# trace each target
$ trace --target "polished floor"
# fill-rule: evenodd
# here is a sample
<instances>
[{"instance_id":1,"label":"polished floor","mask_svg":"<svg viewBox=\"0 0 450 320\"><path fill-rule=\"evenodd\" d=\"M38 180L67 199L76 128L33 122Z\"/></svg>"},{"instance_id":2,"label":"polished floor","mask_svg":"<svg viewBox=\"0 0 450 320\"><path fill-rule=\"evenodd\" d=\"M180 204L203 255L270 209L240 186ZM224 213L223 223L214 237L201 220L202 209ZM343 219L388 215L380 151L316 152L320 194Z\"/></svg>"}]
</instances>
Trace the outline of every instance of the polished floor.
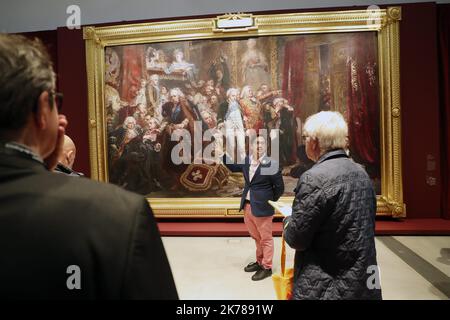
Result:
<instances>
[{"instance_id":1,"label":"polished floor","mask_svg":"<svg viewBox=\"0 0 450 320\"><path fill-rule=\"evenodd\" d=\"M276 299L270 278L257 282L250 280L252 273L243 272L243 267L248 263L254 260L254 243L250 237L164 237L163 240L174 275L180 299L205 300L213 300L220 299L227 300ZM383 298L387 300L397 299L416 300L450 300L450 236L395 236L381 236L376 239L377 254L381 275L381 284L383 292ZM277 237L275 241L274 272L279 272L279 265L281 242L281 238ZM289 249L287 255L287 265L292 265L293 257L293 251Z\"/></svg>"}]
</instances>

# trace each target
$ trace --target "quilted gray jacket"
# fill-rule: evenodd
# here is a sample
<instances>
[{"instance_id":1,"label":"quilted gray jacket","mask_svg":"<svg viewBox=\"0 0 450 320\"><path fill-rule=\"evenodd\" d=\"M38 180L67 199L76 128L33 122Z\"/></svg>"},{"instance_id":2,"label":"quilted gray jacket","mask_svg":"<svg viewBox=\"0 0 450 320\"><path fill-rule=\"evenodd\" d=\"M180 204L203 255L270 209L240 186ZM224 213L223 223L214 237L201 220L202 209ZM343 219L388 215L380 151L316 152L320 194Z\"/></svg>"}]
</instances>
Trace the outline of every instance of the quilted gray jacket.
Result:
<instances>
[{"instance_id":1,"label":"quilted gray jacket","mask_svg":"<svg viewBox=\"0 0 450 320\"><path fill-rule=\"evenodd\" d=\"M343 149L331 151L322 156L314 166L300 177L295 193L292 215L284 220L284 237L289 246L295 249L293 299L381 299L381 291L377 270L377 265L374 235L375 231L376 196L370 179L364 169L347 157Z\"/></svg>"}]
</instances>

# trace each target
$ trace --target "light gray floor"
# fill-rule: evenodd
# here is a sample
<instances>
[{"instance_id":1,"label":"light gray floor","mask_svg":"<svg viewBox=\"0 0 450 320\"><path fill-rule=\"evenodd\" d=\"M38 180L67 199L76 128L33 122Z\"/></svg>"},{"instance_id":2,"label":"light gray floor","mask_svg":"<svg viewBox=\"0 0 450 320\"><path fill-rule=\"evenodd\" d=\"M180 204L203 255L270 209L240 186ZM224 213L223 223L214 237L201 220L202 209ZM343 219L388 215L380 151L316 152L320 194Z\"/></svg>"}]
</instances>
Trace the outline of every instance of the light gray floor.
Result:
<instances>
[{"instance_id":1,"label":"light gray floor","mask_svg":"<svg viewBox=\"0 0 450 320\"><path fill-rule=\"evenodd\" d=\"M254 241L249 237L165 237L163 240L176 283L180 299L207 300L224 299L222 300L276 299L271 278L256 282L250 279L252 273L243 272L243 267L248 263L254 260ZM378 263L380 268L383 298L387 300L396 299L444 299L448 300L450 269L450 237L377 237L376 242ZM275 237L274 272L279 272L281 240ZM288 248L287 265L293 265L293 251Z\"/></svg>"}]
</instances>

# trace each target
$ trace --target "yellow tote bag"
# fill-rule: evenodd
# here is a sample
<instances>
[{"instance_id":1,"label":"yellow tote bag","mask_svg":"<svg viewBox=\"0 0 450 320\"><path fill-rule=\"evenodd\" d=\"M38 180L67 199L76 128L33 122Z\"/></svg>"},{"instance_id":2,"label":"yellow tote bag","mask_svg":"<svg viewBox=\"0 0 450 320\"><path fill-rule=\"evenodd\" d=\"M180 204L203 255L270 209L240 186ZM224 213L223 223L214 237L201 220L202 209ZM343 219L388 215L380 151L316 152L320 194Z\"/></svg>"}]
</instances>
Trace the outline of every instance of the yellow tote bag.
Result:
<instances>
[{"instance_id":1,"label":"yellow tote bag","mask_svg":"<svg viewBox=\"0 0 450 320\"><path fill-rule=\"evenodd\" d=\"M278 300L290 300L292 296L294 269L290 268L286 269L285 267L286 253L284 237L283 235L281 239L282 240L281 259L281 273L272 275L272 278L277 297Z\"/></svg>"}]
</instances>

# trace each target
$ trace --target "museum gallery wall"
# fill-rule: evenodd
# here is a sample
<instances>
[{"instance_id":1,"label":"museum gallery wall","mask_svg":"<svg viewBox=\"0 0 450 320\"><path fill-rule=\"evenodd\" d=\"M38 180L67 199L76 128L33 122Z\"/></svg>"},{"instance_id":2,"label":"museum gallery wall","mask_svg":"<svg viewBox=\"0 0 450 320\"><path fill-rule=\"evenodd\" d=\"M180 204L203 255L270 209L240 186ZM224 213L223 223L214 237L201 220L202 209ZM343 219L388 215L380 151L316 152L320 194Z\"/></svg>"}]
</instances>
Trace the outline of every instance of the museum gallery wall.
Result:
<instances>
[{"instance_id":1,"label":"museum gallery wall","mask_svg":"<svg viewBox=\"0 0 450 320\"><path fill-rule=\"evenodd\" d=\"M436 5L434 3L402 5L402 25L400 35L401 86L402 122L402 136L403 182L404 202L408 204L408 218L427 218L440 217L441 194L440 161L442 152L439 141L439 130L438 69L436 33ZM49 46L57 68L59 90L65 94L65 112L70 120L68 132L77 143L78 153L75 169L89 174L88 120L85 46L81 30L70 30L60 28L55 31L35 33ZM144 57L149 48L144 46L141 50ZM258 43L258 48L264 48L264 43ZM323 99L323 95L319 93L316 99ZM124 49L120 49L120 55L124 55ZM242 50L245 50L245 43L242 43ZM419 130L425 125L427 130ZM209 72L206 68L202 72ZM322 57L328 53L323 52ZM327 101L321 101L323 105ZM282 87L283 83L277 84Z\"/></svg>"}]
</instances>

